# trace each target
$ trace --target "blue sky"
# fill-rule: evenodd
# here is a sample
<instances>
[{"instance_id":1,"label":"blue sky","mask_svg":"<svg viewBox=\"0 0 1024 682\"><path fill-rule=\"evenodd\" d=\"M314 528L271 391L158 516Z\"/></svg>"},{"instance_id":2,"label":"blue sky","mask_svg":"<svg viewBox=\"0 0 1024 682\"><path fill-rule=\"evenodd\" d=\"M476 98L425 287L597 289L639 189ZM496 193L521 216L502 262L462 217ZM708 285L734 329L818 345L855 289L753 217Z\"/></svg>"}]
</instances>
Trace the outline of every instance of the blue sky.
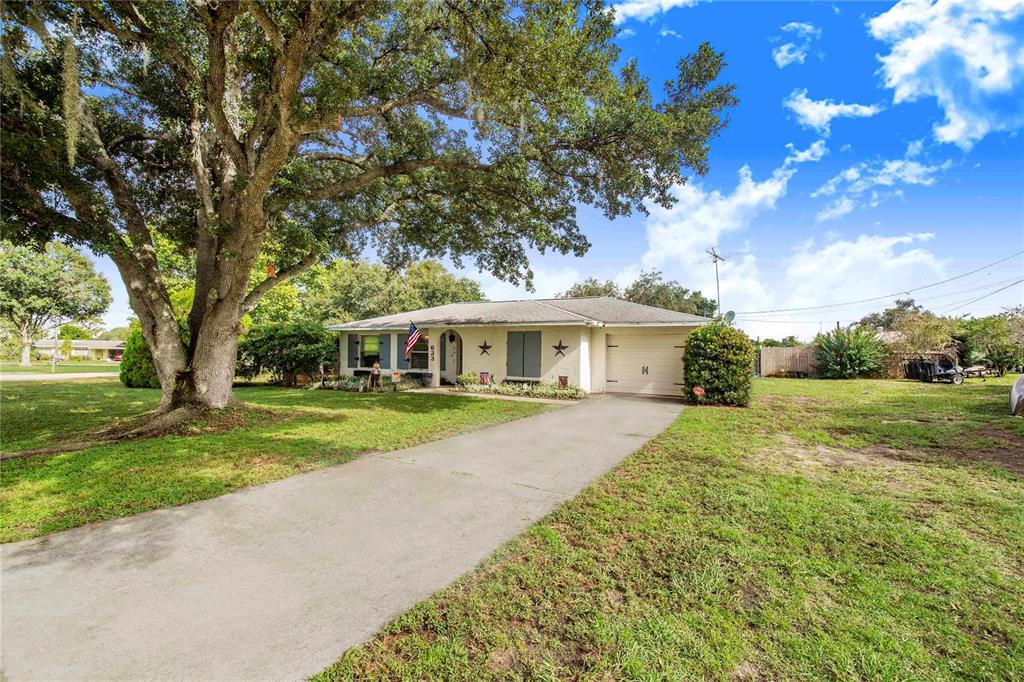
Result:
<instances>
[{"instance_id":1,"label":"blue sky","mask_svg":"<svg viewBox=\"0 0 1024 682\"><path fill-rule=\"evenodd\" d=\"M740 102L726 131L712 144L711 173L677 189L677 206L611 222L592 209L580 206L580 223L593 245L585 258L534 255L535 292L527 292L471 270L490 298L549 296L584 277L595 276L627 283L642 269L658 268L671 278L714 297L714 270L703 251L713 245L728 259L721 267L723 309L738 311L738 324L754 336L811 336L823 327L849 322L886 305L889 300L817 310L752 314L756 311L829 305L906 290L965 273L1024 249L1024 0L874 2L697 2L693 0L629 0L616 4L622 60L634 58L656 89L673 75L677 60L705 40L728 55L725 79L736 84ZM914 295L938 313L985 315L1024 302L1024 283L995 292L1024 274L1024 255ZM117 292L107 323L119 324L130 314L119 279L108 264L102 264Z\"/></svg>"}]
</instances>

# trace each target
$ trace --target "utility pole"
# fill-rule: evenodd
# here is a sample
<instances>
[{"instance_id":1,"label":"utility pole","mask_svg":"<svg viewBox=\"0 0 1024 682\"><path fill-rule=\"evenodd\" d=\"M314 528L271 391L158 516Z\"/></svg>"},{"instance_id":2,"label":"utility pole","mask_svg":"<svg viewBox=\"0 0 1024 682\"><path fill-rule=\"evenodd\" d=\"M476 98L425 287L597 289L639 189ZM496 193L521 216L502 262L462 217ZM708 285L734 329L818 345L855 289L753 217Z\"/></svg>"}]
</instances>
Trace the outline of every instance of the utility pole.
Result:
<instances>
[{"instance_id":1,"label":"utility pole","mask_svg":"<svg viewBox=\"0 0 1024 682\"><path fill-rule=\"evenodd\" d=\"M716 280L716 289L717 297L718 315L722 316L722 311L720 290L718 262L727 260L718 254L715 247L711 248L705 251L710 255L715 266Z\"/></svg>"}]
</instances>

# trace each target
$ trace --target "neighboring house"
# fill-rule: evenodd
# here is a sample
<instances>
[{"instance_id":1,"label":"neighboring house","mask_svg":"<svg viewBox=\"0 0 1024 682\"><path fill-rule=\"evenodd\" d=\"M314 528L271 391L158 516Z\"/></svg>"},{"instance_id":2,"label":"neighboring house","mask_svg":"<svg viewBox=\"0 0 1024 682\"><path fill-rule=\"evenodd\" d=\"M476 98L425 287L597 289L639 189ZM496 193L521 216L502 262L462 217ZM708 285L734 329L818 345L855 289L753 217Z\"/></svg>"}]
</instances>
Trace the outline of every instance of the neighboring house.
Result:
<instances>
[{"instance_id":1,"label":"neighboring house","mask_svg":"<svg viewBox=\"0 0 1024 682\"><path fill-rule=\"evenodd\" d=\"M102 361L119 359L124 349L125 341L93 340L79 340L67 341L60 339L43 339L33 342L34 352L39 356L48 358L52 355L55 344L59 356L63 357L68 355L64 345L70 343L71 348L69 357L77 359Z\"/></svg>"},{"instance_id":2,"label":"neighboring house","mask_svg":"<svg viewBox=\"0 0 1024 682\"><path fill-rule=\"evenodd\" d=\"M602 297L458 303L330 326L340 332L341 374L362 374L377 360L385 370L425 375L433 386L454 382L457 374L488 372L492 381L541 381L555 384L562 378L588 392L616 392L677 395L681 393L683 349L686 335L699 325L709 322L708 318ZM424 335L406 360L404 353L410 322Z\"/></svg>"}]
</instances>

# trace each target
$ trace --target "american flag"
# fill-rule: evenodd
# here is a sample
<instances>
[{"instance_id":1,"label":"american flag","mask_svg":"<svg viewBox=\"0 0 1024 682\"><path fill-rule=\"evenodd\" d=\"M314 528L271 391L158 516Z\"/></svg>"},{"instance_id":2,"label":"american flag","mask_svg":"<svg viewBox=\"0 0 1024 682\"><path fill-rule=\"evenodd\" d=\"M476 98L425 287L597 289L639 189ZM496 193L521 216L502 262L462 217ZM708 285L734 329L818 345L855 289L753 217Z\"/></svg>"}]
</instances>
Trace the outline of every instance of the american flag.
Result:
<instances>
[{"instance_id":1,"label":"american flag","mask_svg":"<svg viewBox=\"0 0 1024 682\"><path fill-rule=\"evenodd\" d=\"M404 352L404 356L407 361L413 348L421 337L421 331L412 323L410 323L408 337Z\"/></svg>"}]
</instances>

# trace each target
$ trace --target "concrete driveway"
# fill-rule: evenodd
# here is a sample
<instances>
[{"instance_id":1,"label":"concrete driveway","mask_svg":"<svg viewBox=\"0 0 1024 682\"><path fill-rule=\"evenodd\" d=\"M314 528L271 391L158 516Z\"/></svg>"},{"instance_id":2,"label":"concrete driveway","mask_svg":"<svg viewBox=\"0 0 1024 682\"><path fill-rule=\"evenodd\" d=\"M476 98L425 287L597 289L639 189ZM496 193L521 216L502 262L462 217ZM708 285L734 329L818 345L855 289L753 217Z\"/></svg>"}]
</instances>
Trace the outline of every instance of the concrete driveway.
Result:
<instances>
[{"instance_id":1,"label":"concrete driveway","mask_svg":"<svg viewBox=\"0 0 1024 682\"><path fill-rule=\"evenodd\" d=\"M316 673L399 614L473 568L496 547L529 526L669 425L682 409L679 403L653 399L607 396L418 447L362 459L201 502L93 525L2 547L2 669L5 680L297 680Z\"/></svg>"}]
</instances>

